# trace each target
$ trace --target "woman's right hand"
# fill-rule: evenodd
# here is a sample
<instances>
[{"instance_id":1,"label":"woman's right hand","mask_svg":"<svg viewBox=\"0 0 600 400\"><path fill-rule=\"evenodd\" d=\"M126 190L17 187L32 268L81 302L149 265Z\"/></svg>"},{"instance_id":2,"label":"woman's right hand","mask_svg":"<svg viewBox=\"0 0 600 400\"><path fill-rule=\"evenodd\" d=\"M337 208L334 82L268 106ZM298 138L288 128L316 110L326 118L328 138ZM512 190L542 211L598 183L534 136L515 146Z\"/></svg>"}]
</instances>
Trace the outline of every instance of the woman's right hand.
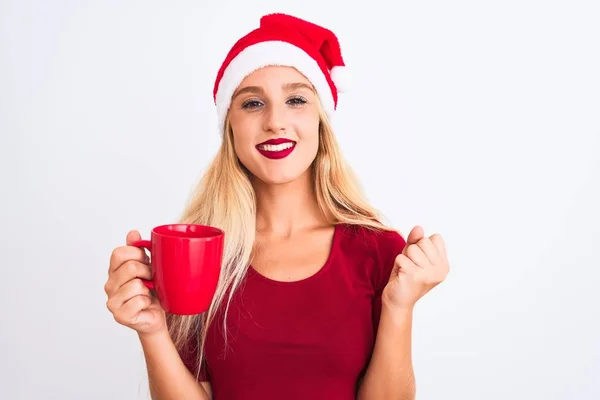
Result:
<instances>
[{"instance_id":1,"label":"woman's right hand","mask_svg":"<svg viewBox=\"0 0 600 400\"><path fill-rule=\"evenodd\" d=\"M129 231L126 240L127 245L115 248L111 255L107 281L104 288L108 298L106 305L117 322L133 329L142 335L156 333L166 328L166 316L155 295L143 284L142 279L151 280L152 272L148 258L143 249L131 245L142 238L138 231Z\"/></svg>"}]
</instances>

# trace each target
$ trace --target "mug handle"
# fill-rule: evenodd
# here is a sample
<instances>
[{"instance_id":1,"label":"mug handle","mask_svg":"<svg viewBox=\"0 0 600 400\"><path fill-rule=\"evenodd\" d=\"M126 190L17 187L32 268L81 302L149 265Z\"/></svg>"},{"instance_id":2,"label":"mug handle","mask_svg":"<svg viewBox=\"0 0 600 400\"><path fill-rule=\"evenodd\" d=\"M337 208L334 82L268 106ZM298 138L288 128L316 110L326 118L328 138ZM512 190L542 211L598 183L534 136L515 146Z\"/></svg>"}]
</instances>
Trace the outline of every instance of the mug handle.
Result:
<instances>
[{"instance_id":1,"label":"mug handle","mask_svg":"<svg viewBox=\"0 0 600 400\"><path fill-rule=\"evenodd\" d=\"M147 240L140 240L133 243L132 242L132 246L138 247L143 249L147 249L151 254L151 241ZM150 289L154 289L154 283L153 281L140 278L146 287Z\"/></svg>"}]
</instances>

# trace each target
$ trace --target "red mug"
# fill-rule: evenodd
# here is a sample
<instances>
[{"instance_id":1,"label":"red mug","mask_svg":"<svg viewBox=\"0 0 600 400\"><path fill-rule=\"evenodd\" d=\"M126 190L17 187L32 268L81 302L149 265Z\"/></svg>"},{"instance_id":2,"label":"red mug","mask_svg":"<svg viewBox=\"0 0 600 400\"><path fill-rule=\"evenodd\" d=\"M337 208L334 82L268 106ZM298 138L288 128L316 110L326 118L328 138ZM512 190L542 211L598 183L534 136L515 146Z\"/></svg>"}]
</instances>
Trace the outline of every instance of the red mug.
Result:
<instances>
[{"instance_id":1,"label":"red mug","mask_svg":"<svg viewBox=\"0 0 600 400\"><path fill-rule=\"evenodd\" d=\"M150 253L153 276L152 280L142 280L147 287L155 290L162 308L168 313L180 315L188 315L199 314L208 310L215 292L220 274L224 243L224 231L215 227L195 224L169 224L156 227L151 231L151 240L142 240L135 242L133 246L147 249Z\"/></svg>"}]
</instances>

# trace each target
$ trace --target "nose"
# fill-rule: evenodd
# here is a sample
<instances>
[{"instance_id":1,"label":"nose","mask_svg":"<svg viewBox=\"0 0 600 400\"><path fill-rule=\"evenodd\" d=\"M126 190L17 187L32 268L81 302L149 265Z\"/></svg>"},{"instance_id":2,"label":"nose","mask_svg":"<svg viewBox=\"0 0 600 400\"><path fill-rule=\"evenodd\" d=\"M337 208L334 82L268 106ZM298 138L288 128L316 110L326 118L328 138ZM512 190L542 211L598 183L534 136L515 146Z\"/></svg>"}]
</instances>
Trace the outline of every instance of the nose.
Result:
<instances>
[{"instance_id":1,"label":"nose","mask_svg":"<svg viewBox=\"0 0 600 400\"><path fill-rule=\"evenodd\" d=\"M270 105L266 111L264 115L264 122L263 129L267 132L272 131L270 132L277 133L284 132L286 128L285 115L285 107L279 107L274 105Z\"/></svg>"}]
</instances>

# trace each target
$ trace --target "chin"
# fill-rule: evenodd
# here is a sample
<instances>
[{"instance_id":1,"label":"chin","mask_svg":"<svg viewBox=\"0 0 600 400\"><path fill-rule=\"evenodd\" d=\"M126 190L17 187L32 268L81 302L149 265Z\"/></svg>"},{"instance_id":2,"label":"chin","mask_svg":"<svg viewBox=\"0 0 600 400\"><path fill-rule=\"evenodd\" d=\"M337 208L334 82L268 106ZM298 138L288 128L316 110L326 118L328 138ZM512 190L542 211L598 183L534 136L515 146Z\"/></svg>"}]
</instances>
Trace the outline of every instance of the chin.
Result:
<instances>
[{"instance_id":1,"label":"chin","mask_svg":"<svg viewBox=\"0 0 600 400\"><path fill-rule=\"evenodd\" d=\"M265 163L257 160L253 160L247 164L244 164L248 170L258 181L271 185L281 185L290 183L305 177L305 175L311 173L311 162L298 162L298 160L294 160L295 162L280 161L275 163Z\"/></svg>"},{"instance_id":2,"label":"chin","mask_svg":"<svg viewBox=\"0 0 600 400\"><path fill-rule=\"evenodd\" d=\"M281 185L293 182L300 178L301 174L294 174L272 173L259 173L254 175L257 179L266 184L273 185Z\"/></svg>"}]
</instances>

